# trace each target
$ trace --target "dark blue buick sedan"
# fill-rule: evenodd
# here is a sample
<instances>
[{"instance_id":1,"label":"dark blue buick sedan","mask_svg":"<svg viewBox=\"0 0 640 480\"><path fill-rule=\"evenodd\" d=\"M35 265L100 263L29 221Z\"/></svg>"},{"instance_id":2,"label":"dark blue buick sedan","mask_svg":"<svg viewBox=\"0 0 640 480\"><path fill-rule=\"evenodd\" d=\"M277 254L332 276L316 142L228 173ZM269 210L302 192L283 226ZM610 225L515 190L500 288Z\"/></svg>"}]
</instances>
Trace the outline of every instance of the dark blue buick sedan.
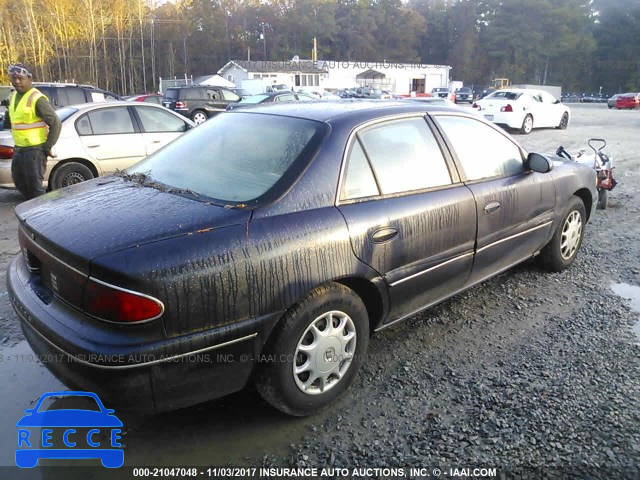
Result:
<instances>
[{"instance_id":1,"label":"dark blue buick sedan","mask_svg":"<svg viewBox=\"0 0 640 480\"><path fill-rule=\"evenodd\" d=\"M331 403L348 388L364 359L370 335L536 255L551 272L569 267L576 257L597 196L594 171L588 167L524 151L507 133L460 109L402 102L348 101L280 105L225 113L198 127L120 175L84 182L17 206L21 252L7 272L10 297L30 345L53 373L69 386L95 392L114 403L161 411L182 407L241 390L251 379L268 402L288 414L307 415Z\"/></svg>"}]
</instances>

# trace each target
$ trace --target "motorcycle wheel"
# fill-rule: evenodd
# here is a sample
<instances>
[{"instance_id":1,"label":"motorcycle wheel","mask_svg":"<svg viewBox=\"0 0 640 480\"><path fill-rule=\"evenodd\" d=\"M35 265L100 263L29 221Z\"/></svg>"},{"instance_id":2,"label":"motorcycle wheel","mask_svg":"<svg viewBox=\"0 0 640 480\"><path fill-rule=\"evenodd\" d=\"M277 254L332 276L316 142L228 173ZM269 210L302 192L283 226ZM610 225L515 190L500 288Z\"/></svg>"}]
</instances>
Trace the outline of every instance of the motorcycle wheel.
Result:
<instances>
[{"instance_id":1,"label":"motorcycle wheel","mask_svg":"<svg viewBox=\"0 0 640 480\"><path fill-rule=\"evenodd\" d=\"M607 208L608 204L608 190L601 188L599 189L598 190L598 196L597 209L603 210Z\"/></svg>"}]
</instances>

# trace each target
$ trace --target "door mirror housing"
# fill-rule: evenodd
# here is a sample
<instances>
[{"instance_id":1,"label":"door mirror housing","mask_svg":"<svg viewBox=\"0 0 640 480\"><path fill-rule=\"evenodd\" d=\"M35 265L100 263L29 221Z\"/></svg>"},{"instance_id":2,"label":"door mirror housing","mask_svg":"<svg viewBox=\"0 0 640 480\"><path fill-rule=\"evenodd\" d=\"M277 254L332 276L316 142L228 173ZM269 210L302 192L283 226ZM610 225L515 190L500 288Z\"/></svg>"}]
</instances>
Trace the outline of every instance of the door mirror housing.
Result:
<instances>
[{"instance_id":1,"label":"door mirror housing","mask_svg":"<svg viewBox=\"0 0 640 480\"><path fill-rule=\"evenodd\" d=\"M526 160L525 166L528 170L539 173L547 173L553 169L553 164L551 160L547 157L543 155L536 153L529 153Z\"/></svg>"}]
</instances>

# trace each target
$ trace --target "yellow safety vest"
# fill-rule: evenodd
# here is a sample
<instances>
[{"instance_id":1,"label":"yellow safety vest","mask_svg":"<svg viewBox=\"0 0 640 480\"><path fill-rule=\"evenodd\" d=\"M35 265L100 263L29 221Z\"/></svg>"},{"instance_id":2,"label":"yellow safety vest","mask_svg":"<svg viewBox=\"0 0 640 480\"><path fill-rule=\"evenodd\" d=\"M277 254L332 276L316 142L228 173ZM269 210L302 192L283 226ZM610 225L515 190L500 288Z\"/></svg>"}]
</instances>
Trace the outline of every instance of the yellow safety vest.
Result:
<instances>
[{"instance_id":1,"label":"yellow safety vest","mask_svg":"<svg viewBox=\"0 0 640 480\"><path fill-rule=\"evenodd\" d=\"M39 99L46 96L34 87L24 94L16 106L16 101L17 92L13 93L10 99L9 106L9 114L12 127L11 131L16 146L24 147L41 145L47 141L48 128L45 122L36 114L36 104Z\"/></svg>"}]
</instances>

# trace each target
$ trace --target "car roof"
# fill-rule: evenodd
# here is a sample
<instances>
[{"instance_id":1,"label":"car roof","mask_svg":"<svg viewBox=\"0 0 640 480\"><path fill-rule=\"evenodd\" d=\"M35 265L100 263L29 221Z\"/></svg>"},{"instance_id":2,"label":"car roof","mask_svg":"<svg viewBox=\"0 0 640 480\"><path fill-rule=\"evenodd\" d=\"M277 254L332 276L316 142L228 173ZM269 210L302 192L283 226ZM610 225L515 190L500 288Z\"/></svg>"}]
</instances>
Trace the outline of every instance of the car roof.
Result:
<instances>
[{"instance_id":1,"label":"car roof","mask_svg":"<svg viewBox=\"0 0 640 480\"><path fill-rule=\"evenodd\" d=\"M88 111L111 107L120 108L124 108L132 106L138 107L145 106L143 107L156 108L164 111L168 111L163 106L151 103L142 103L139 105L131 105L135 102L125 101L103 101L99 102L92 102L80 104L68 105L61 108L71 108L75 109L80 113Z\"/></svg>"},{"instance_id":2,"label":"car roof","mask_svg":"<svg viewBox=\"0 0 640 480\"><path fill-rule=\"evenodd\" d=\"M345 118L352 117L358 120L365 120L373 118L407 113L448 111L460 113L460 109L442 105L430 104L426 102L409 102L401 100L377 100L343 99L341 100L329 100L306 102L295 102L275 103L266 108L255 107L250 110L240 109L232 110L228 113L239 113L247 112L288 116L326 122L339 118Z\"/></svg>"}]
</instances>

